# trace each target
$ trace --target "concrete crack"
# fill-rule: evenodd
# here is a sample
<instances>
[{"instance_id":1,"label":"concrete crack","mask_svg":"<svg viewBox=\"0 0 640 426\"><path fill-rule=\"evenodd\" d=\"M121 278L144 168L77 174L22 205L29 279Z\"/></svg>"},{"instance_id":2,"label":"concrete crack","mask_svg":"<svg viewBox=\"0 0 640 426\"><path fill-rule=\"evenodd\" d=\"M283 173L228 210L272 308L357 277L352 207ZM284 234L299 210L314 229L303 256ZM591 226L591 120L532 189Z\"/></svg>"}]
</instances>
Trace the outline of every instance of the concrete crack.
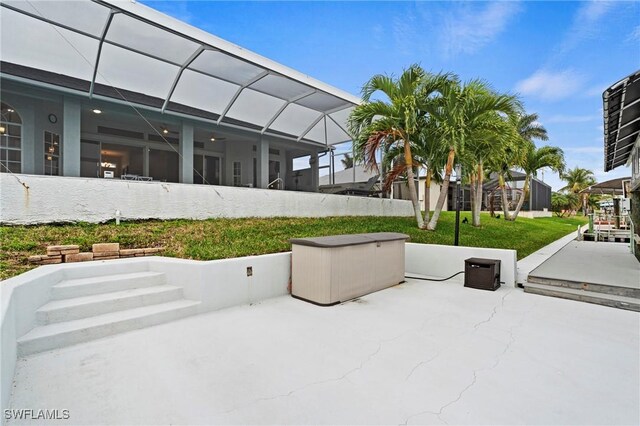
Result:
<instances>
[{"instance_id":1,"label":"concrete crack","mask_svg":"<svg viewBox=\"0 0 640 426\"><path fill-rule=\"evenodd\" d=\"M348 376L362 369L373 357L379 353L382 347L382 343L394 340L402 336L402 334L391 339L379 341L377 349L371 353L361 362L359 366L355 367L338 377L327 379L306 384L305 385L290 391L285 394L281 394L269 397L258 398L242 406L220 413L221 414L227 414L260 402L289 397L296 393L313 386L327 383L340 381L346 379L348 380Z\"/></svg>"},{"instance_id":2,"label":"concrete crack","mask_svg":"<svg viewBox=\"0 0 640 426\"><path fill-rule=\"evenodd\" d=\"M515 338L513 334L513 328L509 328L509 341L501 353L497 355L494 364L489 367L482 368L473 370L473 377L470 383L459 392L456 398L443 405L436 411L425 410L411 415L405 419L402 425L407 425L409 421L413 418L423 414L433 414L441 421L446 424L449 423L441 417L447 408L461 400L464 394L477 383L478 377L478 373L485 370L492 370L498 366L502 358L508 351L515 341ZM504 308L504 303L505 299L512 291L512 290L504 294L501 299L500 304L495 306L492 312L488 318L474 325L474 330L476 330L482 325L490 322L496 314L499 307ZM418 367L427 362L421 362L414 367L407 377L407 380ZM439 354L438 352L429 362L437 357Z\"/></svg>"},{"instance_id":3,"label":"concrete crack","mask_svg":"<svg viewBox=\"0 0 640 426\"><path fill-rule=\"evenodd\" d=\"M497 312L498 308L498 307L503 308L504 308L504 301L507 296L510 295L513 290L510 290L503 295L501 299L500 304L493 307L493 310L489 317L485 320L481 321L474 325L474 330L476 330L482 325L490 322L493 318Z\"/></svg>"},{"instance_id":4,"label":"concrete crack","mask_svg":"<svg viewBox=\"0 0 640 426\"><path fill-rule=\"evenodd\" d=\"M439 350L434 356L426 360L421 361L413 367L407 376L406 375L405 381L408 381L415 371L420 367L431 362L437 358L440 354Z\"/></svg>"}]
</instances>

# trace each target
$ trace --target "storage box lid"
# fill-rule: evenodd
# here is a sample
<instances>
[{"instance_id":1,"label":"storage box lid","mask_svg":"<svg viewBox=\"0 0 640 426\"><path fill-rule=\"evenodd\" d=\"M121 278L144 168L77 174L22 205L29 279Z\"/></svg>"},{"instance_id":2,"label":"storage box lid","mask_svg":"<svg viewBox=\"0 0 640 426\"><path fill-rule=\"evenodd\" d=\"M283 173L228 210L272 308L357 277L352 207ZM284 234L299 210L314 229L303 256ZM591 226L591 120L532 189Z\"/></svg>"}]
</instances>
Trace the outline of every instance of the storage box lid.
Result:
<instances>
[{"instance_id":1,"label":"storage box lid","mask_svg":"<svg viewBox=\"0 0 640 426\"><path fill-rule=\"evenodd\" d=\"M405 240L410 239L408 235L400 233L369 233L367 234L353 234L318 237L308 238L292 239L290 240L291 244L318 247L340 247L354 245L366 244L378 242L401 240Z\"/></svg>"}]
</instances>

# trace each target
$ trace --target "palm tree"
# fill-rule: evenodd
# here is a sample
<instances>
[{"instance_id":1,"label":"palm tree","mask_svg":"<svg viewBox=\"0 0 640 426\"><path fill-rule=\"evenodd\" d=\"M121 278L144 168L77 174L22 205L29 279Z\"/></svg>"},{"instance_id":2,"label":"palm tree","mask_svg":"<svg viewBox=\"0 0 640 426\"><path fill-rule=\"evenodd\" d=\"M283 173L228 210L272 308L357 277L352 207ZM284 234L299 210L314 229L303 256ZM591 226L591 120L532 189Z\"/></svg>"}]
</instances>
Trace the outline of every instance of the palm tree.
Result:
<instances>
[{"instance_id":1,"label":"palm tree","mask_svg":"<svg viewBox=\"0 0 640 426\"><path fill-rule=\"evenodd\" d=\"M594 176L593 171L576 166L574 169L570 169L565 173L561 175L561 179L568 183L564 188L560 190L565 190L575 194L577 194L582 190L596 183L596 180ZM581 199L584 214L586 214L586 207L588 194L582 194Z\"/></svg>"},{"instance_id":2,"label":"palm tree","mask_svg":"<svg viewBox=\"0 0 640 426\"><path fill-rule=\"evenodd\" d=\"M442 171L445 165L447 157L447 153L446 146L440 143L438 132L435 121L427 118L426 124L422 128L416 139L412 144L413 162L414 168L418 170L421 168L425 170L425 191L424 208L425 214L424 221L429 221L431 208L430 203L430 190L432 181L442 185ZM402 146L396 146L389 150L385 156L384 163L390 171L386 176L385 185L387 188L400 176L406 175L405 161L402 157Z\"/></svg>"},{"instance_id":3,"label":"palm tree","mask_svg":"<svg viewBox=\"0 0 640 426\"><path fill-rule=\"evenodd\" d=\"M544 141L548 140L548 136L546 128L538 122L539 118L538 114L534 113L532 114L522 114L516 117L513 124L522 144L523 149L522 154L514 164L524 170L526 175L523 190L515 210L513 216L505 214L505 220L515 220L520 212L526 198L529 188L531 177L535 175L540 168L548 167L560 174L564 168L564 157L561 149L552 147L544 147L537 151L534 141L536 139ZM506 203L505 199L502 203Z\"/></svg>"},{"instance_id":4,"label":"palm tree","mask_svg":"<svg viewBox=\"0 0 640 426\"><path fill-rule=\"evenodd\" d=\"M545 141L548 140L547 130L538 122L539 118L537 113L530 114L522 113L512 119L512 124L520 140L516 148L512 153L511 165L508 164L499 171L499 181L502 194L502 203L505 220L515 220L523 204L526 195L527 189L524 189L518 201L518 206L516 206L517 213L514 212L514 217L510 217L507 201L505 185L505 171L509 172L511 166L517 166L523 168L532 149L535 149L534 139Z\"/></svg>"},{"instance_id":5,"label":"palm tree","mask_svg":"<svg viewBox=\"0 0 640 426\"><path fill-rule=\"evenodd\" d=\"M427 223L430 219L431 204L430 202L431 194L431 185L434 181L442 186L443 180L442 170L444 170L448 156L446 146L441 141L436 121L430 118L426 125L418 136L415 146L417 161L425 171L424 194L424 200L425 220Z\"/></svg>"},{"instance_id":6,"label":"palm tree","mask_svg":"<svg viewBox=\"0 0 640 426\"><path fill-rule=\"evenodd\" d=\"M467 144L477 140L475 136L488 129L488 123L493 122L489 117L494 118L496 113L510 115L515 114L521 109L520 104L516 97L511 95L497 94L490 89L487 83L480 80L472 80L465 84L460 83L457 79L451 79L440 91L440 96L435 97L426 107L432 119L436 120L443 136L442 143L448 147L448 153L441 191L433 214L426 229L435 230L447 195L449 183L456 156L463 154Z\"/></svg>"},{"instance_id":7,"label":"palm tree","mask_svg":"<svg viewBox=\"0 0 640 426\"><path fill-rule=\"evenodd\" d=\"M429 101L431 94L438 90L449 77L445 75L429 75L418 65L412 65L397 79L384 75L374 75L362 88L362 104L355 107L349 119L349 129L354 141L358 158L361 158L368 169L378 170L376 154L379 150L386 151L393 147L402 147L402 156L407 179L410 183L414 181L414 174L412 144L425 122L425 106ZM418 227L423 228L424 223L415 186L409 184L409 193ZM371 100L372 95L376 93L382 93L387 100Z\"/></svg>"},{"instance_id":8,"label":"palm tree","mask_svg":"<svg viewBox=\"0 0 640 426\"><path fill-rule=\"evenodd\" d=\"M466 174L470 182L471 194L472 224L476 227L480 226L480 214L483 197L483 183L485 175L485 167L490 171L496 169L495 164L509 163L515 158L514 153L518 151L517 137L511 124L513 120L508 117L504 117L497 113L486 114L485 123L471 138L472 143L468 143L463 157L467 172Z\"/></svg>"},{"instance_id":9,"label":"palm tree","mask_svg":"<svg viewBox=\"0 0 640 426\"><path fill-rule=\"evenodd\" d=\"M513 216L508 218L508 220L515 220L520 212L528 193L531 178L537 174L537 171L545 167L557 172L561 175L565 167L564 156L562 149L551 146L544 146L540 148L536 148L534 144L530 143L523 162L519 165L525 173L525 178L523 192L519 200Z\"/></svg>"},{"instance_id":10,"label":"palm tree","mask_svg":"<svg viewBox=\"0 0 640 426\"><path fill-rule=\"evenodd\" d=\"M352 157L347 153L346 152L341 160L342 163L344 168L347 169L351 168L354 166L354 162Z\"/></svg>"}]
</instances>

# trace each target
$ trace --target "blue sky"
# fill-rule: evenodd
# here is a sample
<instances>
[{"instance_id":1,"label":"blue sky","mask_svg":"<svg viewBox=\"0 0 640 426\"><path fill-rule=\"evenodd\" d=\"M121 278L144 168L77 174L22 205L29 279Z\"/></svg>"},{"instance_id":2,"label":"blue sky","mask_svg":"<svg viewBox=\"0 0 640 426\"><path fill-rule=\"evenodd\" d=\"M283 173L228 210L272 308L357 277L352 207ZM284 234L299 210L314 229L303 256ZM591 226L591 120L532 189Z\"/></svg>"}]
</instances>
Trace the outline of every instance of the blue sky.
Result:
<instances>
[{"instance_id":1,"label":"blue sky","mask_svg":"<svg viewBox=\"0 0 640 426\"><path fill-rule=\"evenodd\" d=\"M549 132L549 143L564 148L568 166L591 168L599 181L631 174L627 168L620 168L605 174L603 170L603 142L602 93L605 88L640 68L640 2L634 2L349 2L217 2L195 1L143 1L143 3L234 43L356 95L365 81L376 73L398 74L411 63L420 63L426 70L455 72L463 79L484 78L497 90L520 94L528 112L536 112ZM545 181L557 189L563 185L557 177L547 171Z\"/></svg>"}]
</instances>

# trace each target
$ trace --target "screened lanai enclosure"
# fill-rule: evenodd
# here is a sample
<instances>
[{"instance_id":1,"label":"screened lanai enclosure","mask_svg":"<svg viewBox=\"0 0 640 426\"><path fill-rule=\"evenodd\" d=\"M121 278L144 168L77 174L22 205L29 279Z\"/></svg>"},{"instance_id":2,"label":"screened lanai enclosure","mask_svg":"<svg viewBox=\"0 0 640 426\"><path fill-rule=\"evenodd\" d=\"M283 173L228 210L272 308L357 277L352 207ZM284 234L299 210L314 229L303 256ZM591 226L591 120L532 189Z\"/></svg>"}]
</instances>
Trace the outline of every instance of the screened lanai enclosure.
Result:
<instances>
[{"instance_id":1,"label":"screened lanai enclosure","mask_svg":"<svg viewBox=\"0 0 640 426\"><path fill-rule=\"evenodd\" d=\"M351 140L345 128L347 119L358 98L156 11L136 2L78 1L1 1L1 28L0 65L2 112L0 131L2 172L30 174L160 181L314 191L318 188L319 159L336 144Z\"/></svg>"},{"instance_id":2,"label":"screened lanai enclosure","mask_svg":"<svg viewBox=\"0 0 640 426\"><path fill-rule=\"evenodd\" d=\"M511 169L505 183L506 203L509 210L515 210L519 200L522 196L526 197L523 202L522 211L540 211L551 210L551 198L552 188L536 176L530 178L529 190L525 195L524 190L525 174ZM497 174L492 173L489 178L483 185L482 210L493 212L502 210L502 192L499 186L499 180ZM468 185L464 185L461 189L461 195L462 199L461 210L471 210L471 189ZM448 191L447 206L449 210L455 210L456 196L455 186L450 185Z\"/></svg>"}]
</instances>

